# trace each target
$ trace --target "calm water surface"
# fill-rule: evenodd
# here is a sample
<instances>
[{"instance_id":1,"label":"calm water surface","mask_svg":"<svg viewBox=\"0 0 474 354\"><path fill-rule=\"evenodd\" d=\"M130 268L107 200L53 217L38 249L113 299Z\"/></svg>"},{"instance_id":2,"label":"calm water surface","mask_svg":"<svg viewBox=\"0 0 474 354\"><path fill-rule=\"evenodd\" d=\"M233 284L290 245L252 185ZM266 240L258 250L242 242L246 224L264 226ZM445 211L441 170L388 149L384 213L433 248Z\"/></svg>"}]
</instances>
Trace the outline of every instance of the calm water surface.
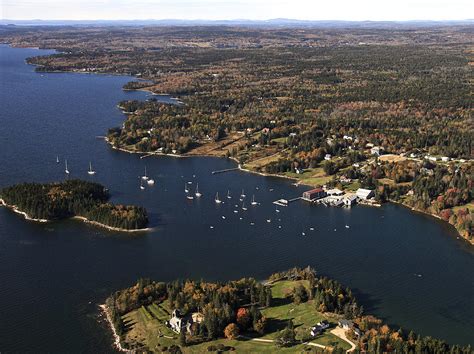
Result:
<instances>
[{"instance_id":1,"label":"calm water surface","mask_svg":"<svg viewBox=\"0 0 474 354\"><path fill-rule=\"evenodd\" d=\"M382 317L390 323L444 339L452 343L473 344L474 323L473 250L458 238L451 227L426 216L415 214L399 206L387 205L382 208L355 207L350 210L310 206L297 202L277 213L271 202L281 197L292 198L305 189L292 186L288 181L235 172L211 176L211 171L235 166L230 160L209 158L145 158L112 150L97 136L104 135L108 128L120 125L125 118L115 106L122 99L146 99L148 94L141 92L123 92L120 87L131 78L118 76L69 74L38 74L23 61L27 57L51 52L33 49L15 49L0 45L0 187L24 181L56 181L65 179L63 161L67 157L72 177L96 180L110 188L114 202L143 204L149 211L154 231L138 235L112 233L74 221L39 224L28 222L5 208L0 208L0 352L32 351L39 352L89 351L112 352L110 335L99 315L98 306L114 290L132 285L138 277L148 277L164 281L185 277L221 280L252 276L263 279L273 272L295 266L309 265L353 288L367 311ZM253 193L261 204L245 212L235 206L242 187L249 198ZM190 202L184 198L184 184L189 181L199 185L204 197ZM143 173L145 165L157 184L143 191L139 189L139 175ZM218 207L213 201L216 190L224 197L229 188L234 197ZM90 160L98 173L91 179L86 172ZM56 165L56 155L60 155L61 163Z\"/></svg>"}]
</instances>

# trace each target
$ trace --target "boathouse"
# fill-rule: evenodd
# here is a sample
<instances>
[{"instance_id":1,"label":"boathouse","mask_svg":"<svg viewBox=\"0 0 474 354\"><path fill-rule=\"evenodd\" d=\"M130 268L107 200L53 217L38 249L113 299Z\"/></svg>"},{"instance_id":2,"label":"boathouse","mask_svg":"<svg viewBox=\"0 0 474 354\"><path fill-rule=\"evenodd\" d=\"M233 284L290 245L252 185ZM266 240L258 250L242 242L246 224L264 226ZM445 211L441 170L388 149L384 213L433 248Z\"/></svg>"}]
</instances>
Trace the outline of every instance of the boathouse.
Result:
<instances>
[{"instance_id":1,"label":"boathouse","mask_svg":"<svg viewBox=\"0 0 474 354\"><path fill-rule=\"evenodd\" d=\"M302 198L303 199L309 201L311 201L322 198L326 196L326 192L321 188L316 188L311 190L310 190L303 193Z\"/></svg>"}]
</instances>

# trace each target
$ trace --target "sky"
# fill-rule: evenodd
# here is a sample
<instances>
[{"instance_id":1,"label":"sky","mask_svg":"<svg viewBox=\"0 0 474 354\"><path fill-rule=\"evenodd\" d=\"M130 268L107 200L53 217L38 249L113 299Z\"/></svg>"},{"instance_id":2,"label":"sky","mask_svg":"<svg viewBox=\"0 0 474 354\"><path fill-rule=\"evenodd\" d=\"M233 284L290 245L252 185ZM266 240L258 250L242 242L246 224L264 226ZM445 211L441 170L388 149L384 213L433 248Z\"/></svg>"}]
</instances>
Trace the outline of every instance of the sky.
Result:
<instances>
[{"instance_id":1,"label":"sky","mask_svg":"<svg viewBox=\"0 0 474 354\"><path fill-rule=\"evenodd\" d=\"M354 21L369 20L377 21L394 20L461 20L474 18L474 0L285 0L128 0L0 0L0 18L14 20L29 20L33 19L52 20L115 20L180 19L226 20L239 19L262 20L278 18L287 18L303 20L350 20Z\"/></svg>"}]
</instances>

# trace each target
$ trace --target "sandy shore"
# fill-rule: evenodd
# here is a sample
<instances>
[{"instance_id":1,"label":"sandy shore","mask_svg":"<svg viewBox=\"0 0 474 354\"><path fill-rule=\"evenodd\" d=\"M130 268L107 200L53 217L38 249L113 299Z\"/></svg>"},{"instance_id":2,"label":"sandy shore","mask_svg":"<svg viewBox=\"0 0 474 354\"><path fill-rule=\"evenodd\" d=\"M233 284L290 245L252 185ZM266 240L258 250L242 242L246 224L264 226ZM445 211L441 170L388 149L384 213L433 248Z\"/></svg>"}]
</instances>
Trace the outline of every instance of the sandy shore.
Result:
<instances>
[{"instance_id":1,"label":"sandy shore","mask_svg":"<svg viewBox=\"0 0 474 354\"><path fill-rule=\"evenodd\" d=\"M112 319L108 310L107 306L104 304L100 305L99 306L105 315L108 323L112 331L114 340L114 345L119 351L131 353L132 352L122 347L121 343L120 338L117 333L114 325L113 324Z\"/></svg>"},{"instance_id":2,"label":"sandy shore","mask_svg":"<svg viewBox=\"0 0 474 354\"><path fill-rule=\"evenodd\" d=\"M16 213L21 215L27 220L44 223L48 222L51 220L43 219L39 219L30 217L27 213L20 210L14 205L8 205L4 200L0 198L0 205L3 206L4 206L10 209Z\"/></svg>"},{"instance_id":3,"label":"sandy shore","mask_svg":"<svg viewBox=\"0 0 474 354\"><path fill-rule=\"evenodd\" d=\"M93 221L81 216L75 216L71 218L77 220L79 220L97 226L104 228L111 231L126 232L130 233L141 232L151 231L153 229L152 228L132 229L126 229L109 226L96 221Z\"/></svg>"}]
</instances>

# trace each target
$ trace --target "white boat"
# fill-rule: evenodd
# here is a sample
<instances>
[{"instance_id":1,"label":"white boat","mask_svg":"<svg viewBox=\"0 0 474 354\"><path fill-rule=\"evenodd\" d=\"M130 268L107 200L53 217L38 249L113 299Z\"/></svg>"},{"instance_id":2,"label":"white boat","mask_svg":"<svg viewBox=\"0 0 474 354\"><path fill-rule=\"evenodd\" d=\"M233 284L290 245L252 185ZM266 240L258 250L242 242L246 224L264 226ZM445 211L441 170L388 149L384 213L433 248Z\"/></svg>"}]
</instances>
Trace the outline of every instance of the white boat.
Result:
<instances>
[{"instance_id":1,"label":"white boat","mask_svg":"<svg viewBox=\"0 0 474 354\"><path fill-rule=\"evenodd\" d=\"M226 219L226 217L224 216L222 216L222 219Z\"/></svg>"},{"instance_id":2,"label":"white boat","mask_svg":"<svg viewBox=\"0 0 474 354\"><path fill-rule=\"evenodd\" d=\"M253 194L251 205L256 206L258 204L255 200L255 196Z\"/></svg>"},{"instance_id":3,"label":"white boat","mask_svg":"<svg viewBox=\"0 0 474 354\"><path fill-rule=\"evenodd\" d=\"M240 196L241 198L245 198L246 196L244 192L244 189L242 189L242 192Z\"/></svg>"},{"instance_id":4,"label":"white boat","mask_svg":"<svg viewBox=\"0 0 474 354\"><path fill-rule=\"evenodd\" d=\"M246 211L247 209L246 205L245 207L245 202L243 202L242 205L242 210Z\"/></svg>"},{"instance_id":5,"label":"white boat","mask_svg":"<svg viewBox=\"0 0 474 354\"><path fill-rule=\"evenodd\" d=\"M349 225L345 225L345 228L348 229L351 227Z\"/></svg>"},{"instance_id":6,"label":"white boat","mask_svg":"<svg viewBox=\"0 0 474 354\"><path fill-rule=\"evenodd\" d=\"M210 229L214 229L214 225L213 227L211 224Z\"/></svg>"},{"instance_id":7,"label":"white boat","mask_svg":"<svg viewBox=\"0 0 474 354\"><path fill-rule=\"evenodd\" d=\"M90 175L94 175L96 172L92 169L91 162L89 163L89 167L88 174Z\"/></svg>"},{"instance_id":8,"label":"white boat","mask_svg":"<svg viewBox=\"0 0 474 354\"><path fill-rule=\"evenodd\" d=\"M59 156L57 156L56 161L56 163L59 163Z\"/></svg>"},{"instance_id":9,"label":"white boat","mask_svg":"<svg viewBox=\"0 0 474 354\"><path fill-rule=\"evenodd\" d=\"M191 195L187 195L186 199L187 198L188 200L192 200L195 198Z\"/></svg>"},{"instance_id":10,"label":"white boat","mask_svg":"<svg viewBox=\"0 0 474 354\"><path fill-rule=\"evenodd\" d=\"M147 175L147 170L145 165L145 169L144 174L142 177L143 180L148 180L149 178Z\"/></svg>"},{"instance_id":11,"label":"white boat","mask_svg":"<svg viewBox=\"0 0 474 354\"><path fill-rule=\"evenodd\" d=\"M65 173L67 174L71 173L70 172L68 168L67 160L65 160Z\"/></svg>"},{"instance_id":12,"label":"white boat","mask_svg":"<svg viewBox=\"0 0 474 354\"><path fill-rule=\"evenodd\" d=\"M302 236L305 236L306 235L304 231L302 232Z\"/></svg>"},{"instance_id":13,"label":"white boat","mask_svg":"<svg viewBox=\"0 0 474 354\"><path fill-rule=\"evenodd\" d=\"M186 183L185 184L185 188L184 189L185 193L189 193L189 190Z\"/></svg>"},{"instance_id":14,"label":"white boat","mask_svg":"<svg viewBox=\"0 0 474 354\"><path fill-rule=\"evenodd\" d=\"M238 213L238 210L235 210L232 212L237 213Z\"/></svg>"},{"instance_id":15,"label":"white boat","mask_svg":"<svg viewBox=\"0 0 474 354\"><path fill-rule=\"evenodd\" d=\"M216 194L215 201L218 205L219 204L222 202L219 198L218 192Z\"/></svg>"},{"instance_id":16,"label":"white boat","mask_svg":"<svg viewBox=\"0 0 474 354\"><path fill-rule=\"evenodd\" d=\"M313 231L314 231L314 227L311 227L310 230Z\"/></svg>"},{"instance_id":17,"label":"white boat","mask_svg":"<svg viewBox=\"0 0 474 354\"><path fill-rule=\"evenodd\" d=\"M142 190L146 189L145 188L143 184L143 182L144 181L140 180L140 189Z\"/></svg>"},{"instance_id":18,"label":"white boat","mask_svg":"<svg viewBox=\"0 0 474 354\"><path fill-rule=\"evenodd\" d=\"M199 198L200 197L203 195L199 192L198 185L197 183L196 185L196 189L195 196Z\"/></svg>"},{"instance_id":19,"label":"white boat","mask_svg":"<svg viewBox=\"0 0 474 354\"><path fill-rule=\"evenodd\" d=\"M268 224L269 223L271 222L271 219L268 219L266 220Z\"/></svg>"},{"instance_id":20,"label":"white boat","mask_svg":"<svg viewBox=\"0 0 474 354\"><path fill-rule=\"evenodd\" d=\"M230 190L228 190L227 195L227 199L231 199L232 197L230 194Z\"/></svg>"},{"instance_id":21,"label":"white boat","mask_svg":"<svg viewBox=\"0 0 474 354\"><path fill-rule=\"evenodd\" d=\"M154 185L155 183L156 182L152 179L148 179L147 181L148 185Z\"/></svg>"}]
</instances>

